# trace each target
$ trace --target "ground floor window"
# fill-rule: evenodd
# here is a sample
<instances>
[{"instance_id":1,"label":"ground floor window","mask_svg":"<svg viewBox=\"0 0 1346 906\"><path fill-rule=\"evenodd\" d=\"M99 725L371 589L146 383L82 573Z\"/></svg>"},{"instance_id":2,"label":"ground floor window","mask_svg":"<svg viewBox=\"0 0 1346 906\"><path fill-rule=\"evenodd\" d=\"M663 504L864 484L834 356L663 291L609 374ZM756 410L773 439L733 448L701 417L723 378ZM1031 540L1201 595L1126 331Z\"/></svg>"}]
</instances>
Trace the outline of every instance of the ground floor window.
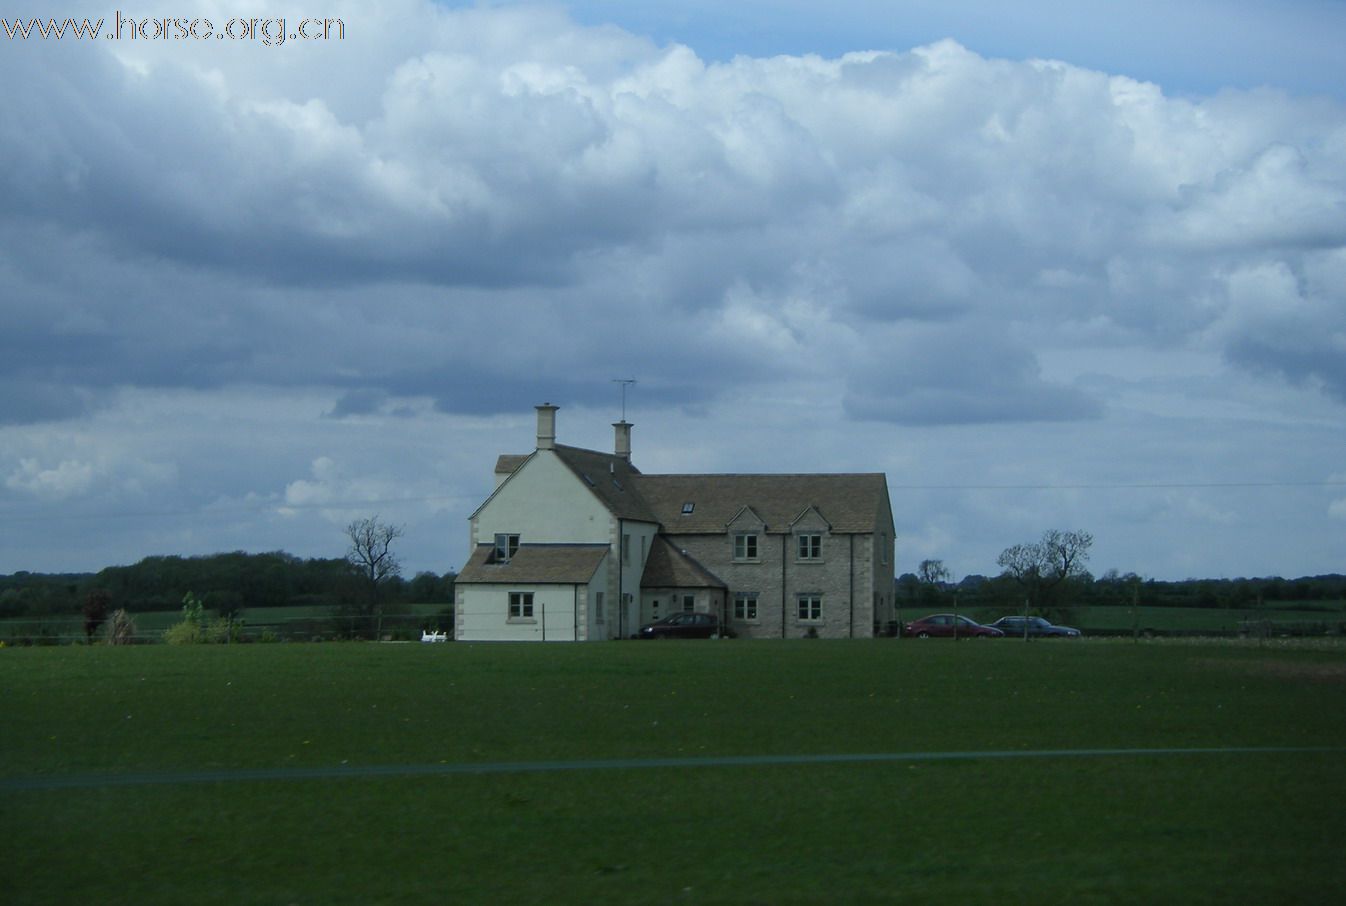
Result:
<instances>
[{"instance_id":1,"label":"ground floor window","mask_svg":"<svg viewBox=\"0 0 1346 906\"><path fill-rule=\"evenodd\" d=\"M534 616L534 595L530 592L510 592L509 597L509 620L532 620Z\"/></svg>"},{"instance_id":2,"label":"ground floor window","mask_svg":"<svg viewBox=\"0 0 1346 906\"><path fill-rule=\"evenodd\" d=\"M802 622L820 622L822 618L822 595L806 594L798 596L798 619Z\"/></svg>"},{"instance_id":3,"label":"ground floor window","mask_svg":"<svg viewBox=\"0 0 1346 906\"><path fill-rule=\"evenodd\" d=\"M695 599L694 595L682 595L682 610L686 613L690 613L694 611Z\"/></svg>"},{"instance_id":4,"label":"ground floor window","mask_svg":"<svg viewBox=\"0 0 1346 906\"><path fill-rule=\"evenodd\" d=\"M595 618L597 623L601 623L605 622L605 607L604 592L595 592Z\"/></svg>"},{"instance_id":5,"label":"ground floor window","mask_svg":"<svg viewBox=\"0 0 1346 906\"><path fill-rule=\"evenodd\" d=\"M754 592L736 592L734 599L734 619L755 622L758 618L758 594Z\"/></svg>"}]
</instances>

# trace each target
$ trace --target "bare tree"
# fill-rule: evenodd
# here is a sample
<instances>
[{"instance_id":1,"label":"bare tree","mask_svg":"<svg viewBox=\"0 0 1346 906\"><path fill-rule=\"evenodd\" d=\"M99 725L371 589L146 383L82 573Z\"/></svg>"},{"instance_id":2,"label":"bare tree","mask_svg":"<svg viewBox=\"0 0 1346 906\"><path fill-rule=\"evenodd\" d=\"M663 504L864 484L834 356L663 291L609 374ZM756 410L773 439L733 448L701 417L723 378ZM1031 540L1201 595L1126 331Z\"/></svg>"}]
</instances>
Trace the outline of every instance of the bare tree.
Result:
<instances>
[{"instance_id":1,"label":"bare tree","mask_svg":"<svg viewBox=\"0 0 1346 906\"><path fill-rule=\"evenodd\" d=\"M1084 575L1086 564L1094 537L1086 531L1070 531L1048 530L1037 543L1017 544L1004 550L996 561L1007 575L1023 586L1029 606L1041 611L1050 605L1066 580Z\"/></svg>"},{"instance_id":2,"label":"bare tree","mask_svg":"<svg viewBox=\"0 0 1346 906\"><path fill-rule=\"evenodd\" d=\"M403 528L383 523L377 516L353 520L345 529L351 545L345 558L364 580L366 595L366 613L372 614L378 611L381 587L389 580L400 575L401 565L391 548L394 541L403 535Z\"/></svg>"},{"instance_id":3,"label":"bare tree","mask_svg":"<svg viewBox=\"0 0 1346 906\"><path fill-rule=\"evenodd\" d=\"M951 573L940 559L927 559L920 562L918 569L918 576L923 584L939 586L950 580Z\"/></svg>"}]
</instances>

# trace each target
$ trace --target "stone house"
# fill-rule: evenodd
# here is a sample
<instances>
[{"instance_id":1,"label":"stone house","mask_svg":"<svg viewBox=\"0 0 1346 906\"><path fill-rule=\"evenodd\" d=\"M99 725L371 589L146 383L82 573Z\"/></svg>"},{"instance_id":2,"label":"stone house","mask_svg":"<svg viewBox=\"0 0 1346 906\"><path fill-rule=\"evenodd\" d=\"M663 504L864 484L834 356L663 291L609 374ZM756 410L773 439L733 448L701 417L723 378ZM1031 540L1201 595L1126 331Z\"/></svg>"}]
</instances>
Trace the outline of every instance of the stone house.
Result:
<instances>
[{"instance_id":1,"label":"stone house","mask_svg":"<svg viewBox=\"0 0 1346 906\"><path fill-rule=\"evenodd\" d=\"M735 635L748 638L869 637L887 632L894 618L894 527L884 474L695 474L645 475L631 463L631 423L616 422L613 454L556 444L556 406L538 406L536 450L528 455L501 455L497 461L495 490L470 517L471 555L456 580L455 637L460 640L592 640L630 637L643 624L678 611L713 613Z\"/></svg>"}]
</instances>

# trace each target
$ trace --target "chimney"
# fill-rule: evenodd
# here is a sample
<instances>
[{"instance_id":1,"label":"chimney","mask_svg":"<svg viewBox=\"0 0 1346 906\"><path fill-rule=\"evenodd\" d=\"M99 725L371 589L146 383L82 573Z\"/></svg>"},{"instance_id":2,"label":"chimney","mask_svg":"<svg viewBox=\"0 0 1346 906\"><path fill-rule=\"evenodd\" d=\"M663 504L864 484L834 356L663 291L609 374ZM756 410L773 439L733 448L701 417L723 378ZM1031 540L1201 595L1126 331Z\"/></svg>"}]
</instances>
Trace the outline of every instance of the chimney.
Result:
<instances>
[{"instance_id":1,"label":"chimney","mask_svg":"<svg viewBox=\"0 0 1346 906\"><path fill-rule=\"evenodd\" d=\"M537 411L537 449L555 449L555 434L556 412L559 407L548 403L535 407Z\"/></svg>"},{"instance_id":2,"label":"chimney","mask_svg":"<svg viewBox=\"0 0 1346 906\"><path fill-rule=\"evenodd\" d=\"M632 425L624 420L613 424L615 431L615 455L629 463L631 458L631 431Z\"/></svg>"}]
</instances>

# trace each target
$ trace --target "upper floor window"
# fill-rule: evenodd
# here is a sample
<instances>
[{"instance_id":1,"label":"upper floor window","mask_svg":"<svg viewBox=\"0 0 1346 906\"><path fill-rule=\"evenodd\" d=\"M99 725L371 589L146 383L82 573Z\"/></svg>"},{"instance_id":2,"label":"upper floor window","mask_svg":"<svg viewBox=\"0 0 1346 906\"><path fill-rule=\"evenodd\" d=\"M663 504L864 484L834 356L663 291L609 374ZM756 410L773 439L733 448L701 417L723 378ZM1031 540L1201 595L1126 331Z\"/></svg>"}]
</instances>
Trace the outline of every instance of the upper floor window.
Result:
<instances>
[{"instance_id":1,"label":"upper floor window","mask_svg":"<svg viewBox=\"0 0 1346 906\"><path fill-rule=\"evenodd\" d=\"M694 512L695 504L696 503L688 501L683 503L681 511L682 515L690 515Z\"/></svg>"},{"instance_id":2,"label":"upper floor window","mask_svg":"<svg viewBox=\"0 0 1346 906\"><path fill-rule=\"evenodd\" d=\"M758 535L754 533L735 533L734 538L733 559L738 560L755 560L759 558L758 545Z\"/></svg>"},{"instance_id":3,"label":"upper floor window","mask_svg":"<svg viewBox=\"0 0 1346 906\"><path fill-rule=\"evenodd\" d=\"M797 536L798 552L798 560L820 560L822 556L822 534L802 534Z\"/></svg>"},{"instance_id":4,"label":"upper floor window","mask_svg":"<svg viewBox=\"0 0 1346 906\"><path fill-rule=\"evenodd\" d=\"M517 551L519 546L519 534L497 533L495 537L494 561L500 563L508 563Z\"/></svg>"}]
</instances>

